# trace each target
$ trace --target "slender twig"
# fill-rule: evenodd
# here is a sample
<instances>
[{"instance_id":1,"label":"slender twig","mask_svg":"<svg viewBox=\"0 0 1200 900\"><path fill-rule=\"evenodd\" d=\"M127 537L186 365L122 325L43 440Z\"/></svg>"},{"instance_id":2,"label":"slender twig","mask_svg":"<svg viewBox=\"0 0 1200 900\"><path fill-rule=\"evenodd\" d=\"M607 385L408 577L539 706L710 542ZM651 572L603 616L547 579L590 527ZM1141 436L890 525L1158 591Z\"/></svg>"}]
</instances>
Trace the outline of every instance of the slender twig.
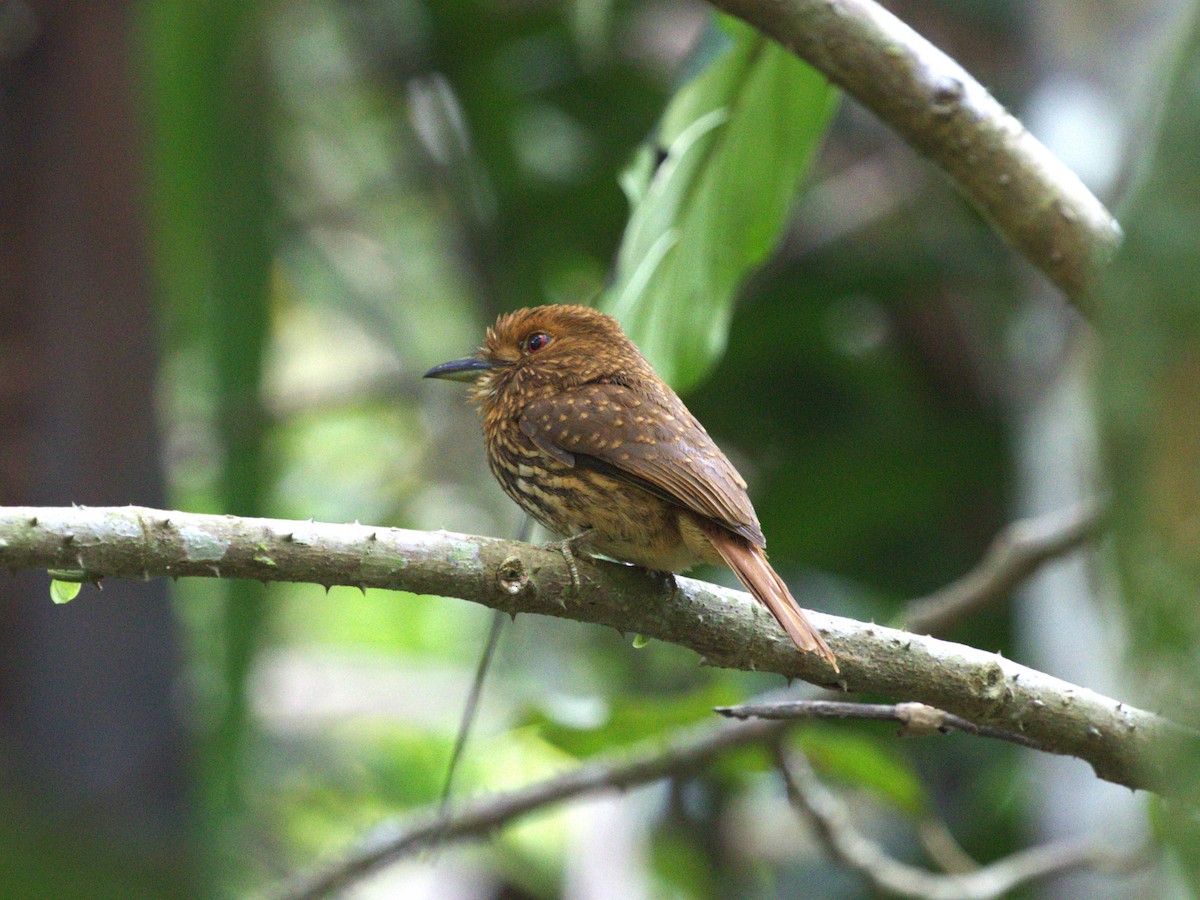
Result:
<instances>
[{"instance_id":1,"label":"slender twig","mask_svg":"<svg viewBox=\"0 0 1200 900\"><path fill-rule=\"evenodd\" d=\"M821 700L791 700L782 702L717 707L713 710L721 715L742 720L753 718L773 720L813 719L852 719L896 722L902 726L901 734L907 736L920 736L960 731L977 736L1001 740L1031 749L1045 751L1044 747L1024 735L988 726L981 726L963 718L921 703L877 704Z\"/></svg>"},{"instance_id":2,"label":"slender twig","mask_svg":"<svg viewBox=\"0 0 1200 900\"><path fill-rule=\"evenodd\" d=\"M473 726L486 679L491 667L505 622L505 612L494 610L489 629L463 710L447 770L440 802L440 809L443 814L448 810L452 795L455 776ZM517 541L527 542L532 536L534 524L532 517L524 514L517 533Z\"/></svg>"},{"instance_id":3,"label":"slender twig","mask_svg":"<svg viewBox=\"0 0 1200 900\"><path fill-rule=\"evenodd\" d=\"M439 806L443 813L449 809L452 796L455 776L468 740L482 694L484 684L507 616L497 609L492 615L488 633L464 706L450 759L448 764Z\"/></svg>"},{"instance_id":4,"label":"slender twig","mask_svg":"<svg viewBox=\"0 0 1200 900\"><path fill-rule=\"evenodd\" d=\"M711 0L712 4L770 35L865 105L901 137L943 169L962 194L988 218L1003 237L1054 282L1086 314L1094 310L1093 286L1120 243L1120 229L1110 213L1066 166L1039 142L957 63L872 0Z\"/></svg>"},{"instance_id":5,"label":"slender twig","mask_svg":"<svg viewBox=\"0 0 1200 900\"><path fill-rule=\"evenodd\" d=\"M755 722L701 727L672 740L671 744L593 760L567 773L505 794L476 800L448 812L428 811L376 827L343 857L281 891L279 897L294 900L323 897L341 890L383 867L431 844L485 836L515 818L580 795L611 789L624 789L699 769L721 753L744 745L775 742L791 723Z\"/></svg>"},{"instance_id":6,"label":"slender twig","mask_svg":"<svg viewBox=\"0 0 1200 900\"><path fill-rule=\"evenodd\" d=\"M964 873L978 870L981 866L962 846L955 837L944 819L934 814L926 814L914 823L920 845L929 859L940 871L950 873Z\"/></svg>"},{"instance_id":7,"label":"slender twig","mask_svg":"<svg viewBox=\"0 0 1200 900\"><path fill-rule=\"evenodd\" d=\"M785 750L780 743L776 748L778 766L784 778L790 800L810 824L830 855L861 875L878 891L894 896L924 900L991 900L1034 880L1086 867L1101 867L1128 870L1147 862L1144 852L1121 857L1103 848L1097 840L1069 840L1030 848L969 872L957 873L936 873L900 862L856 829L845 805L822 784L801 753Z\"/></svg>"},{"instance_id":8,"label":"slender twig","mask_svg":"<svg viewBox=\"0 0 1200 900\"><path fill-rule=\"evenodd\" d=\"M1101 778L1134 788L1169 789L1162 762L1178 741L1196 738L1159 716L1020 665L998 655L938 639L815 612L809 615L838 658L840 672L835 674L817 655L799 653L768 612L744 593L681 577L670 578L630 566L577 558L578 585L560 552L519 543L472 536L343 525L191 514L132 507L113 508L0 508L0 567L57 569L59 577L91 582L103 577L200 576L367 586L462 598L511 613L532 612L599 624L692 648L711 665L771 672L816 683L927 704L980 725L1024 735L1047 751L1086 759Z\"/></svg>"},{"instance_id":9,"label":"slender twig","mask_svg":"<svg viewBox=\"0 0 1200 900\"><path fill-rule=\"evenodd\" d=\"M1007 526L993 541L979 565L958 580L928 596L911 601L899 618L904 628L915 633L928 634L942 633L951 625L993 603L1003 599L1046 564L1080 547L1097 536L1102 526L1102 507L1097 501L1085 501L1068 509L1017 521Z\"/></svg>"}]
</instances>

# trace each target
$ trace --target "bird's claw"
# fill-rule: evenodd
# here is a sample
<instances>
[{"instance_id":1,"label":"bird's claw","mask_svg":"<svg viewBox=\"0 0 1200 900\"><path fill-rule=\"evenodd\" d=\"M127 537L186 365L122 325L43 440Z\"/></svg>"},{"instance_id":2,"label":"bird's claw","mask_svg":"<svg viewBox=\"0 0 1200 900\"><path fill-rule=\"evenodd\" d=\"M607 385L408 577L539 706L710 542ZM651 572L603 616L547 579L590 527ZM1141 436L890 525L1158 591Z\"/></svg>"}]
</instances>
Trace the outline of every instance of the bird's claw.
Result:
<instances>
[{"instance_id":1,"label":"bird's claw","mask_svg":"<svg viewBox=\"0 0 1200 900\"><path fill-rule=\"evenodd\" d=\"M548 543L544 545L544 549L560 552L564 558L567 569L571 579L571 596L577 595L580 591L582 584L575 557L580 544L592 533L588 530L568 539ZM559 603L565 609L567 604L565 598L559 597Z\"/></svg>"},{"instance_id":2,"label":"bird's claw","mask_svg":"<svg viewBox=\"0 0 1200 900\"><path fill-rule=\"evenodd\" d=\"M660 583L661 588L666 595L669 601L673 601L676 597L679 590L679 586L674 573L668 570L652 568L645 568L646 572L657 579Z\"/></svg>"},{"instance_id":3,"label":"bird's claw","mask_svg":"<svg viewBox=\"0 0 1200 900\"><path fill-rule=\"evenodd\" d=\"M666 570L651 570L663 580L664 586L668 592L668 599L674 601L678 595L679 587L675 574Z\"/></svg>"}]
</instances>

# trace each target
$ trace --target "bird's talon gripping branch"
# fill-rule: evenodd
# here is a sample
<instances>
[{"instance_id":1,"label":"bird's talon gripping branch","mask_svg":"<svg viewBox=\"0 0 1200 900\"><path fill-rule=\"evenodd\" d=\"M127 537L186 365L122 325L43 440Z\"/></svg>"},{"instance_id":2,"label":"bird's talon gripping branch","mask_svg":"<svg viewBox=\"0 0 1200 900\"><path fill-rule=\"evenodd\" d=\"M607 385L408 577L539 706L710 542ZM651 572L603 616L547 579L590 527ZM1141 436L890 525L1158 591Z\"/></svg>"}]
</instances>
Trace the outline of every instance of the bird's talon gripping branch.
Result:
<instances>
[{"instance_id":1,"label":"bird's talon gripping branch","mask_svg":"<svg viewBox=\"0 0 1200 900\"><path fill-rule=\"evenodd\" d=\"M571 596L578 595L582 587L582 583L576 562L576 556L582 545L591 535L591 528L568 539L544 544L543 549L561 553L564 558L571 580ZM566 609L566 602L560 598L561 605Z\"/></svg>"},{"instance_id":2,"label":"bird's talon gripping branch","mask_svg":"<svg viewBox=\"0 0 1200 900\"><path fill-rule=\"evenodd\" d=\"M563 556L571 579L571 592L573 596L578 594L581 586L581 582L572 547L570 540L564 540L558 545L558 549Z\"/></svg>"},{"instance_id":3,"label":"bird's talon gripping branch","mask_svg":"<svg viewBox=\"0 0 1200 900\"><path fill-rule=\"evenodd\" d=\"M652 569L651 572L662 580L664 589L670 601L674 601L678 594L679 586L674 573L664 570Z\"/></svg>"}]
</instances>

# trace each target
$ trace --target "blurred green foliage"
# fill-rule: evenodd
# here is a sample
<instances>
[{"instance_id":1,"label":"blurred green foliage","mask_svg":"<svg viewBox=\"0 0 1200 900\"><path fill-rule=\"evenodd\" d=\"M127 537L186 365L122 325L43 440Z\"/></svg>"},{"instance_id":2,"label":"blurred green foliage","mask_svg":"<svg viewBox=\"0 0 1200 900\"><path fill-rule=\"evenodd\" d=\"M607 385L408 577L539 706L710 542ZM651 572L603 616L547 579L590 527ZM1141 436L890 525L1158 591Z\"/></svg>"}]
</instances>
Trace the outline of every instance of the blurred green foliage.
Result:
<instances>
[{"instance_id":1,"label":"blurred green foliage","mask_svg":"<svg viewBox=\"0 0 1200 900\"><path fill-rule=\"evenodd\" d=\"M269 223L275 215L268 98L259 9L253 4L223 2L203 8L185 2L165 1L143 4L142 37L152 113L151 216L167 330L177 351L186 357L189 378L212 379L208 398L216 453L208 503L180 497L198 507L250 516L263 515L274 474L266 446L267 416L263 404L263 359L269 336L269 286L275 246ZM202 772L204 806L214 818L210 834L226 834L221 821L234 814L242 799L242 740L247 730L248 676L262 637L267 609L262 586L225 580L216 592L206 592L206 602L219 605L222 614L208 647L221 670L222 691L215 707Z\"/></svg>"},{"instance_id":2,"label":"blurred green foliage","mask_svg":"<svg viewBox=\"0 0 1200 900\"><path fill-rule=\"evenodd\" d=\"M1200 10L1193 9L1163 72L1158 143L1149 157L1139 161L1139 178L1122 218L1126 241L1104 284L1104 355L1098 378L1112 481L1118 569L1132 632L1133 664L1146 697L1190 728L1200 727L1200 679L1195 662L1200 639L1200 535L1196 517L1200 502L1200 314L1196 303L1200 263L1200 151L1189 123L1200 114ZM1157 808L1158 836L1176 850L1194 896L1200 889L1200 828L1195 811L1200 792L1195 742L1190 742L1172 758L1154 761L1165 769L1179 797Z\"/></svg>"},{"instance_id":3,"label":"blurred green foliage","mask_svg":"<svg viewBox=\"0 0 1200 900\"><path fill-rule=\"evenodd\" d=\"M617 258L614 280L598 306L616 317L662 377L682 392L694 386L719 360L725 348L736 288L777 246L804 175L833 111L835 94L824 78L784 49L738 21L721 20L732 41L697 77L677 91L664 113L654 145L643 145L622 180L632 211Z\"/></svg>"},{"instance_id":4,"label":"blurred green foliage","mask_svg":"<svg viewBox=\"0 0 1200 900\"><path fill-rule=\"evenodd\" d=\"M1013 462L1012 348L1023 311L1021 270L982 222L850 106L829 126L835 96L811 71L739 26L721 25L703 8L659 3L490 4L473 0L190 5L170 0L140 6L153 118L154 223L166 320L163 404L175 498L179 507L512 535L519 517L486 472L475 418L462 395L418 380L426 366L471 350L496 312L546 302L603 302L618 311L747 477L776 564L802 596L833 612L887 620L903 602L964 572L1009 517L1020 486ZM180 607L192 640L191 706L207 769L206 800L216 813L210 877L216 894L243 895L338 851L377 821L436 799L476 655L487 629L487 612L441 598L301 586L233 586L181 583ZM517 786L588 757L710 718L710 709L780 685L770 677L700 668L689 651L563 622L520 619L506 631L461 782L463 795ZM742 751L687 782L637 794L646 840L645 876L660 895L687 897L794 895L817 884L831 896L861 896L857 883L834 872L791 820L761 751ZM821 771L882 815L884 843L915 859L914 821L945 814L969 853L991 860L1022 845L1022 775L1010 750L964 740L895 741L875 727L806 728L800 741ZM561 891L594 819L559 809L512 829L461 865L487 889L549 898ZM936 12L984 66L1022 44L1022 18L978 3ZM1006 609L976 619L954 636L991 649L1011 646ZM815 197L796 198L812 165Z\"/></svg>"}]
</instances>

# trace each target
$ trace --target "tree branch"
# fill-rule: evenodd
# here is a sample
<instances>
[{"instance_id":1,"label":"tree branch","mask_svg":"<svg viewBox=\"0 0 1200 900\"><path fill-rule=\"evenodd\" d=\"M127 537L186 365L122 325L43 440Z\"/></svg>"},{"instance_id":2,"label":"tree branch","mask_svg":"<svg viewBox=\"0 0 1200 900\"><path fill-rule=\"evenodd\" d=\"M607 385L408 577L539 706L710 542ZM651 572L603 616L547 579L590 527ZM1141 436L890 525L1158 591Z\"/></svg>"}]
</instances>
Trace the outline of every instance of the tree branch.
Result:
<instances>
[{"instance_id":1,"label":"tree branch","mask_svg":"<svg viewBox=\"0 0 1200 900\"><path fill-rule=\"evenodd\" d=\"M879 704L821 700L790 700L779 702L746 704L713 708L719 715L742 720L753 718L770 720L821 719L852 719L896 722L902 726L902 734L919 736L948 733L955 730L978 736L1001 740L1031 749L1045 751L1044 747L1028 737L989 726L981 726L960 717L921 703Z\"/></svg>"},{"instance_id":2,"label":"tree branch","mask_svg":"<svg viewBox=\"0 0 1200 900\"><path fill-rule=\"evenodd\" d=\"M956 622L1005 597L1047 563L1079 547L1096 537L1102 525L1102 507L1094 501L1086 501L1066 510L1013 522L996 537L979 565L960 579L928 596L909 603L900 618L905 629L917 633L940 633Z\"/></svg>"},{"instance_id":3,"label":"tree branch","mask_svg":"<svg viewBox=\"0 0 1200 900\"><path fill-rule=\"evenodd\" d=\"M1144 862L1144 854L1120 858L1094 841L1065 841L1027 849L971 872L948 874L932 872L900 862L856 829L845 806L820 781L802 754L788 752L777 744L777 760L793 805L803 814L831 855L864 877L876 890L890 895L921 900L993 900L1028 882L1082 867L1099 866L1129 869L1136 862Z\"/></svg>"},{"instance_id":4,"label":"tree branch","mask_svg":"<svg viewBox=\"0 0 1200 900\"><path fill-rule=\"evenodd\" d=\"M104 577L207 576L375 587L462 598L513 614L530 612L604 625L692 648L714 666L771 672L816 683L924 703L982 725L1025 736L1049 752L1075 756L1090 763L1099 777L1133 788L1161 789L1167 784L1160 761L1180 741L1197 738L1159 716L1017 664L998 655L928 637L820 613L810 616L837 656L842 671L836 677L817 655L799 653L767 611L744 593L685 578L668 578L639 568L601 561L577 560L578 589L561 553L521 543L457 534L168 512L136 507L111 508L0 508L0 567L65 569L56 576L90 582Z\"/></svg>"},{"instance_id":5,"label":"tree branch","mask_svg":"<svg viewBox=\"0 0 1200 900\"><path fill-rule=\"evenodd\" d=\"M1120 243L1120 226L1081 181L957 63L872 0L711 0L712 4L768 34L856 98L910 144L944 170L961 193L988 218L1006 240L1052 280L1083 313L1094 313L1093 286Z\"/></svg>"},{"instance_id":6,"label":"tree branch","mask_svg":"<svg viewBox=\"0 0 1200 900\"><path fill-rule=\"evenodd\" d=\"M445 841L484 836L504 824L527 813L586 793L614 789L626 789L673 775L695 771L723 752L749 744L773 742L781 736L790 723L759 722L698 728L664 748L660 746L592 760L563 775L501 795L476 800L449 811L430 810L374 828L349 854L282 891L280 897L289 900L306 900L327 896L340 890L404 856Z\"/></svg>"}]
</instances>

